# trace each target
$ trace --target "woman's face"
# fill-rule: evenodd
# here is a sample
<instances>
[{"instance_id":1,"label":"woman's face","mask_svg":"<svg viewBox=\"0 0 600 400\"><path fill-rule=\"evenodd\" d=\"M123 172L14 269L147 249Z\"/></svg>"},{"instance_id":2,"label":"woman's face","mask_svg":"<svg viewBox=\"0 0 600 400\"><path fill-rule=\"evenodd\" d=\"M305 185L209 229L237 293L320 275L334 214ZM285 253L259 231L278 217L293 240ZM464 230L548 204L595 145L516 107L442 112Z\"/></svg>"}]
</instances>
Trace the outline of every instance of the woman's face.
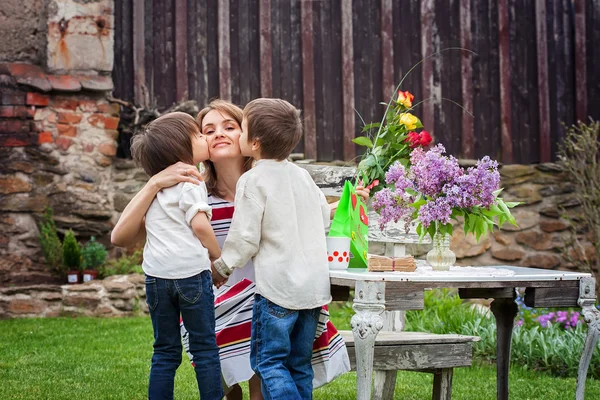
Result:
<instances>
[{"instance_id":1,"label":"woman's face","mask_svg":"<svg viewBox=\"0 0 600 400\"><path fill-rule=\"evenodd\" d=\"M239 142L241 132L241 128L234 118L224 112L217 110L212 110L205 115L202 121L202 134L205 135L209 147L210 160L214 162L223 159L235 157L241 157L241 152Z\"/></svg>"}]
</instances>

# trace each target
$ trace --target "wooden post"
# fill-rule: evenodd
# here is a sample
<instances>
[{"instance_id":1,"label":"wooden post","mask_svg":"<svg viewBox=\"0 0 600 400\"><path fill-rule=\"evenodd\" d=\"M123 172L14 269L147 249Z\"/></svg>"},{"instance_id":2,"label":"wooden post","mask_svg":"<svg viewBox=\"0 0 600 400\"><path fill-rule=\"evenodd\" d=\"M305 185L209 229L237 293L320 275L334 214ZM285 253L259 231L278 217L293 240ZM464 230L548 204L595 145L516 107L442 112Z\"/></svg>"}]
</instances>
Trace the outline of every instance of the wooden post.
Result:
<instances>
[{"instance_id":1,"label":"wooden post","mask_svg":"<svg viewBox=\"0 0 600 400\"><path fill-rule=\"evenodd\" d=\"M551 162L550 125L550 110L549 97L548 64L547 34L546 17L546 0L536 0L536 11L535 15L536 21L537 51L538 77L538 94L539 116L540 162Z\"/></svg>"},{"instance_id":2,"label":"wooden post","mask_svg":"<svg viewBox=\"0 0 600 400\"><path fill-rule=\"evenodd\" d=\"M354 109L355 105L354 66L353 37L352 10L352 0L342 0L341 7L342 45L341 53L342 57L342 80L343 102L343 156L344 160L351 160L356 156L355 145L352 141L355 136L355 113Z\"/></svg>"},{"instance_id":3,"label":"wooden post","mask_svg":"<svg viewBox=\"0 0 600 400\"><path fill-rule=\"evenodd\" d=\"M472 68L472 56L470 51L462 51L461 56L462 101L462 106L467 110L473 112ZM474 121L472 116L463 111L462 114L462 130L461 143L462 157L469 159L475 158L474 127ZM460 0L460 14L461 28L460 32L461 48L471 50L471 0Z\"/></svg>"},{"instance_id":4,"label":"wooden post","mask_svg":"<svg viewBox=\"0 0 600 400\"><path fill-rule=\"evenodd\" d=\"M432 98L433 80L433 60L430 58L422 62L422 100L425 101L422 105L423 109L423 125L428 127L429 133L434 137L434 103ZM434 20L433 9L434 5L433 0L423 0L421 3L421 25L422 29L421 38L421 43L422 57L424 58L433 54L433 28Z\"/></svg>"},{"instance_id":5,"label":"wooden post","mask_svg":"<svg viewBox=\"0 0 600 400\"><path fill-rule=\"evenodd\" d=\"M230 25L229 0L220 0L218 3L218 43L219 65L219 81L220 97L221 99L231 101L231 77L230 54Z\"/></svg>"},{"instance_id":6,"label":"wooden post","mask_svg":"<svg viewBox=\"0 0 600 400\"><path fill-rule=\"evenodd\" d=\"M144 23L145 19L144 4L144 0L133 0L133 55L134 77L134 103L144 107L149 107L149 95L146 84L145 67L145 56Z\"/></svg>"},{"instance_id":7,"label":"wooden post","mask_svg":"<svg viewBox=\"0 0 600 400\"><path fill-rule=\"evenodd\" d=\"M587 122L587 95L586 46L586 0L574 0L575 10L575 78L576 116L577 120Z\"/></svg>"},{"instance_id":8,"label":"wooden post","mask_svg":"<svg viewBox=\"0 0 600 400\"><path fill-rule=\"evenodd\" d=\"M313 4L309 1L302 1L301 6L302 36L302 62L303 84L304 106L304 120L305 124L304 143L305 159L317 159L316 134L316 121L314 75L314 60L312 10Z\"/></svg>"},{"instance_id":9,"label":"wooden post","mask_svg":"<svg viewBox=\"0 0 600 400\"><path fill-rule=\"evenodd\" d=\"M188 77L187 58L188 54L187 25L187 0L175 0L175 55L176 77L176 100L179 101L188 99Z\"/></svg>"},{"instance_id":10,"label":"wooden post","mask_svg":"<svg viewBox=\"0 0 600 400\"><path fill-rule=\"evenodd\" d=\"M498 7L499 50L500 78L501 125L502 162L508 164L513 162L513 152L511 126L511 91L510 87L511 83L510 72L510 48L509 25L509 11L508 0L498 0Z\"/></svg>"},{"instance_id":11,"label":"wooden post","mask_svg":"<svg viewBox=\"0 0 600 400\"><path fill-rule=\"evenodd\" d=\"M270 0L262 0L259 5L259 21L260 43L260 79L261 97L272 97L272 58L271 35L271 4Z\"/></svg>"}]
</instances>

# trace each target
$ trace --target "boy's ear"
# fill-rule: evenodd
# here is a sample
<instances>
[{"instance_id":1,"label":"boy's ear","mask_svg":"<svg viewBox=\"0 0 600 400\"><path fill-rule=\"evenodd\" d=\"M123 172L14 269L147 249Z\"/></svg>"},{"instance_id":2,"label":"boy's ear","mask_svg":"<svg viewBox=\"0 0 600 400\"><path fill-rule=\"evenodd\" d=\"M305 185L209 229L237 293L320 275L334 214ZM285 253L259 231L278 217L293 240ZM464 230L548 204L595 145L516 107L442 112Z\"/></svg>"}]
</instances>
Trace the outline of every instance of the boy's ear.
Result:
<instances>
[{"instance_id":1,"label":"boy's ear","mask_svg":"<svg viewBox=\"0 0 600 400\"><path fill-rule=\"evenodd\" d=\"M252 143L252 149L253 151L257 151L260 150L260 141L256 139L254 139Z\"/></svg>"}]
</instances>

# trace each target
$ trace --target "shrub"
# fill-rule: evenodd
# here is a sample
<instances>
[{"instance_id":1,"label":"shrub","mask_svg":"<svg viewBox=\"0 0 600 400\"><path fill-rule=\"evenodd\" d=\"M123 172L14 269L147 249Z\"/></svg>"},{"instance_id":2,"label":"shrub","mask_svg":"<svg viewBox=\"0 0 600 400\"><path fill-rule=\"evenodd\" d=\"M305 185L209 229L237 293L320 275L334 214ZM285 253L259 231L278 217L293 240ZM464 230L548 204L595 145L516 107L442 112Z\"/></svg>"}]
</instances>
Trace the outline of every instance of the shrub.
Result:
<instances>
[{"instance_id":1,"label":"shrub","mask_svg":"<svg viewBox=\"0 0 600 400\"><path fill-rule=\"evenodd\" d=\"M144 273L141 266L142 260L142 250L137 250L131 255L124 255L115 260L111 260L106 263L99 269L99 273L102 278L114 275L121 275L135 273Z\"/></svg>"},{"instance_id":2,"label":"shrub","mask_svg":"<svg viewBox=\"0 0 600 400\"><path fill-rule=\"evenodd\" d=\"M92 236L90 240L83 246L82 251L82 265L83 269L97 269L105 263L107 256L107 252L105 246L95 240L95 237Z\"/></svg>"},{"instance_id":3,"label":"shrub","mask_svg":"<svg viewBox=\"0 0 600 400\"><path fill-rule=\"evenodd\" d=\"M57 233L56 225L53 219L53 211L51 207L47 207L42 217L42 220L40 224L40 234L39 238L45 263L53 274L60 277L64 277L66 272L63 263L62 245Z\"/></svg>"},{"instance_id":4,"label":"shrub","mask_svg":"<svg viewBox=\"0 0 600 400\"><path fill-rule=\"evenodd\" d=\"M564 217L572 222L571 236L563 250L563 257L583 271L592 272L598 282L600 278L600 137L600 122L591 120L589 124L579 123L568 129L564 141L560 144L558 156L561 166L569 175L575 185L574 195L581 205L580 212L575 215L569 215L563 210ZM588 252L579 240L583 237L577 234L586 230L594 251ZM600 297L600 287L596 286L596 295ZM579 222L581 231L578 232L577 222Z\"/></svg>"},{"instance_id":5,"label":"shrub","mask_svg":"<svg viewBox=\"0 0 600 400\"><path fill-rule=\"evenodd\" d=\"M539 321L539 314L533 314L529 323L514 327L511 350L511 363L530 369L549 372L556 375L572 377L576 376L587 330L583 323L576 324L574 328L565 328L566 324L556 323L546 320ZM461 300L455 291L443 290L434 290L425 292L425 309L421 311L407 311L406 316L406 331L426 331L436 333L453 333L466 335L479 336L481 341L474 343L474 357L490 362L496 362L496 320L488 314L483 314ZM589 373L596 379L600 377L600 347L596 346L593 353ZM544 322L545 327L540 326L540 322Z\"/></svg>"},{"instance_id":6,"label":"shrub","mask_svg":"<svg viewBox=\"0 0 600 400\"><path fill-rule=\"evenodd\" d=\"M63 243L63 262L66 268L70 270L79 270L81 263L81 248L79 243L78 243L72 230L69 230L66 234Z\"/></svg>"}]
</instances>

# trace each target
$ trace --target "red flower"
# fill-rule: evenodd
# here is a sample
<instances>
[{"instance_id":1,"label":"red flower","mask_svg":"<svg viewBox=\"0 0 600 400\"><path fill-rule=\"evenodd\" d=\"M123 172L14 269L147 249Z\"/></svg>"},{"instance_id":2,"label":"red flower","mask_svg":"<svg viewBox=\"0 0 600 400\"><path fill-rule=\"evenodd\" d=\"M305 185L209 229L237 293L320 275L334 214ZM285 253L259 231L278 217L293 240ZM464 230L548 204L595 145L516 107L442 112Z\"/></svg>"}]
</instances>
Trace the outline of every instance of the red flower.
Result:
<instances>
[{"instance_id":1,"label":"red flower","mask_svg":"<svg viewBox=\"0 0 600 400\"><path fill-rule=\"evenodd\" d=\"M422 131L420 135L420 145L424 147L428 146L432 141L432 138L430 134L426 131Z\"/></svg>"},{"instance_id":2,"label":"red flower","mask_svg":"<svg viewBox=\"0 0 600 400\"><path fill-rule=\"evenodd\" d=\"M418 133L416 132L410 132L407 136L405 140L405 142L407 142L411 148L415 148L419 146L421 143L420 137Z\"/></svg>"}]
</instances>

